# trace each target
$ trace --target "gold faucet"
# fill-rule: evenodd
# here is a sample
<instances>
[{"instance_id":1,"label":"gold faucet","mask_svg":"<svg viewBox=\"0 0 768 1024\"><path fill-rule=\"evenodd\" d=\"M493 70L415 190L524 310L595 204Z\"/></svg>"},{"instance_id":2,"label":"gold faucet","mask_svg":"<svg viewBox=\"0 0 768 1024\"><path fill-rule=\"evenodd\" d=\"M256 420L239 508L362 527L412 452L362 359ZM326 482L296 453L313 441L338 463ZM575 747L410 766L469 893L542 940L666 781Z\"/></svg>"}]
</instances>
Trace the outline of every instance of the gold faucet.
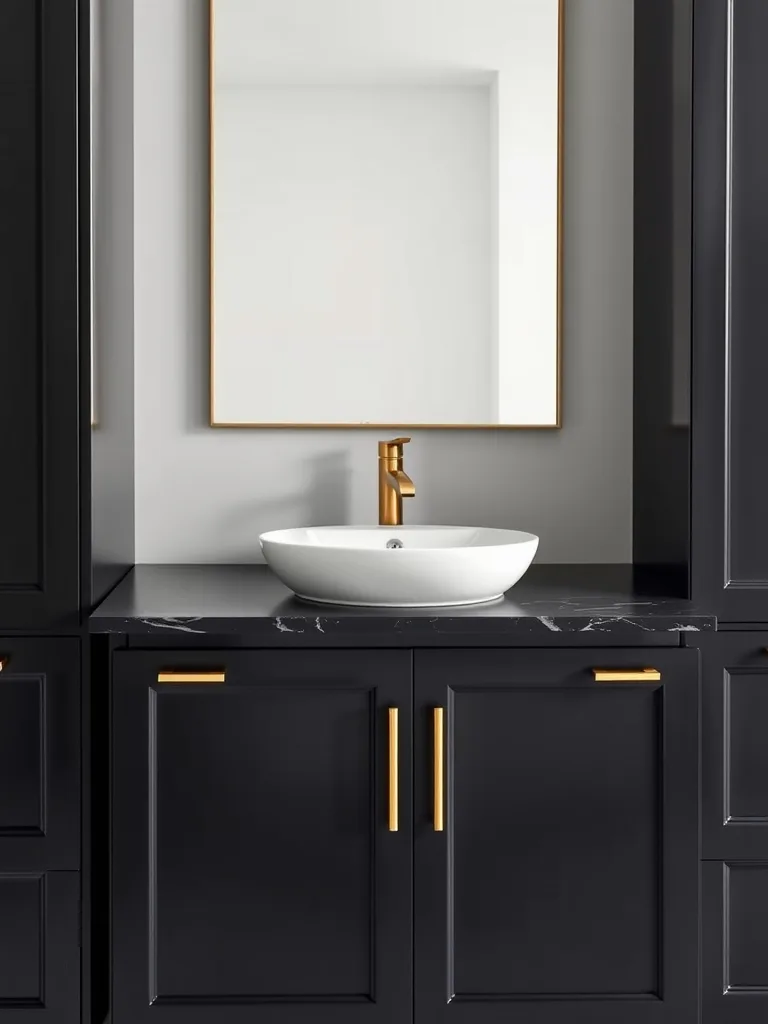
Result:
<instances>
[{"instance_id":1,"label":"gold faucet","mask_svg":"<svg viewBox=\"0 0 768 1024\"><path fill-rule=\"evenodd\" d=\"M391 441L379 442L378 449L379 481L379 525L398 526L403 524L403 498L415 496L415 487L412 481L403 470L403 445L409 442L411 438L397 438Z\"/></svg>"}]
</instances>

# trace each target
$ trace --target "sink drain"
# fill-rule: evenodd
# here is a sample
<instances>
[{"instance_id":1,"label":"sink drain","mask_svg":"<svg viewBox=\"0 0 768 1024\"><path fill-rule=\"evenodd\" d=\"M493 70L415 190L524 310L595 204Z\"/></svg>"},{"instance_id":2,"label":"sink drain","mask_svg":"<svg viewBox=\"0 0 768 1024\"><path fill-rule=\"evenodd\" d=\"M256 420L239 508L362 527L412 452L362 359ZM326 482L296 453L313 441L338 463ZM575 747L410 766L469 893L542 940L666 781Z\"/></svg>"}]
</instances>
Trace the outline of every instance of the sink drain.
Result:
<instances>
[{"instance_id":1,"label":"sink drain","mask_svg":"<svg viewBox=\"0 0 768 1024\"><path fill-rule=\"evenodd\" d=\"M394 538L389 540L386 544L386 549L400 549L404 547L403 543L400 539Z\"/></svg>"}]
</instances>

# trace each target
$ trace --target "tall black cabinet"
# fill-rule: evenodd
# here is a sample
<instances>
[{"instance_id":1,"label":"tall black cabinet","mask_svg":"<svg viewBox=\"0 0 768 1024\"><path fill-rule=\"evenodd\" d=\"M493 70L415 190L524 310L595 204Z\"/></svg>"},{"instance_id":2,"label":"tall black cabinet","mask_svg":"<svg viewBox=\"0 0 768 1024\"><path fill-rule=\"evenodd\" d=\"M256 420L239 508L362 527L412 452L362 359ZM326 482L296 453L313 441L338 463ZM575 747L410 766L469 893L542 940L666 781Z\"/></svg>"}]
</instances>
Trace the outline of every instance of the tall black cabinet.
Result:
<instances>
[{"instance_id":1,"label":"tall black cabinet","mask_svg":"<svg viewBox=\"0 0 768 1024\"><path fill-rule=\"evenodd\" d=\"M696 0L694 26L693 133L693 412L691 554L692 594L717 612L720 632L701 643L703 671L702 714L702 1008L704 1024L759 1024L768 1015L768 794L764 734L768 716L768 530L768 483L762 469L763 450L768 442L768 408L762 386L768 370L766 283L768 260L764 239L768 225L768 186L765 170L768 154L768 6L761 0Z\"/></svg>"},{"instance_id":2,"label":"tall black cabinet","mask_svg":"<svg viewBox=\"0 0 768 1024\"><path fill-rule=\"evenodd\" d=\"M768 279L768 251L764 241L768 225L768 192L765 169L768 158L768 59L768 6L761 0L697 0L695 12L693 229L694 405L693 460L692 572L693 597L713 604L722 623L768 623L768 479L762 469L763 450L768 442L768 409L763 386L768 374L768 309L765 284Z\"/></svg>"},{"instance_id":3,"label":"tall black cabinet","mask_svg":"<svg viewBox=\"0 0 768 1024\"><path fill-rule=\"evenodd\" d=\"M0 504L0 629L76 629L79 615L79 396L78 151L78 6L75 0L5 0L0 6L0 216L2 220L2 248L0 252L0 306L4 320L0 340L0 431L2 458L2 500Z\"/></svg>"},{"instance_id":4,"label":"tall black cabinet","mask_svg":"<svg viewBox=\"0 0 768 1024\"><path fill-rule=\"evenodd\" d=\"M81 62L82 13L76 0L5 0L0 6L0 287L0 456L2 496L0 505L0 1022L16 1024L39 1018L53 1024L73 1024L80 1019L81 789L81 477L80 327L83 313L80 291L80 193L79 70Z\"/></svg>"}]
</instances>

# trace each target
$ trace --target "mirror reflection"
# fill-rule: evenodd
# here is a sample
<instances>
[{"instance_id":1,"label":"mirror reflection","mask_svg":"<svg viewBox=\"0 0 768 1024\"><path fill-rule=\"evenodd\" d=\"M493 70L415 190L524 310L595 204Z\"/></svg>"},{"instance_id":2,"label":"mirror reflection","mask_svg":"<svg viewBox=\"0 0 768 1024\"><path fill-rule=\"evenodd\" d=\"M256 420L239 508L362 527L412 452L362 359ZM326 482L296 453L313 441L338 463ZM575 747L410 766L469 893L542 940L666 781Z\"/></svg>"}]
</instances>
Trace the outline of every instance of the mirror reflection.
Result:
<instances>
[{"instance_id":1,"label":"mirror reflection","mask_svg":"<svg viewBox=\"0 0 768 1024\"><path fill-rule=\"evenodd\" d=\"M550 427L559 425L562 0L240 0L211 0L211 420L213 425L474 426Z\"/></svg>"}]
</instances>

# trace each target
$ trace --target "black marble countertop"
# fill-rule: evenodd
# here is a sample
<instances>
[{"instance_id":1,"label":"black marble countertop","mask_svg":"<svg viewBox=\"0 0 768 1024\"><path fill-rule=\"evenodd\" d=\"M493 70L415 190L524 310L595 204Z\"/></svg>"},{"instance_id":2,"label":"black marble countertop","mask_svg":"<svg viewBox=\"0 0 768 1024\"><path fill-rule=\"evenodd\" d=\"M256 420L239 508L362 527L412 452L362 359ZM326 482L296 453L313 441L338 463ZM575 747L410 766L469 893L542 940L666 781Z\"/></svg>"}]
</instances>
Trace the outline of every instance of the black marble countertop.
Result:
<instances>
[{"instance_id":1,"label":"black marble countertop","mask_svg":"<svg viewBox=\"0 0 768 1024\"><path fill-rule=\"evenodd\" d=\"M610 565L534 565L514 588L496 603L455 608L409 609L375 609L312 604L298 599L263 565L137 565L94 611L90 619L91 633L106 633L181 636L240 634L271 644L301 635L320 644L365 637L372 639L403 637L415 642L451 636L523 637L553 640L553 634L592 634L597 643L605 633L632 640L644 634L710 631L717 628L716 616L682 599L634 590L632 566Z\"/></svg>"}]
</instances>

